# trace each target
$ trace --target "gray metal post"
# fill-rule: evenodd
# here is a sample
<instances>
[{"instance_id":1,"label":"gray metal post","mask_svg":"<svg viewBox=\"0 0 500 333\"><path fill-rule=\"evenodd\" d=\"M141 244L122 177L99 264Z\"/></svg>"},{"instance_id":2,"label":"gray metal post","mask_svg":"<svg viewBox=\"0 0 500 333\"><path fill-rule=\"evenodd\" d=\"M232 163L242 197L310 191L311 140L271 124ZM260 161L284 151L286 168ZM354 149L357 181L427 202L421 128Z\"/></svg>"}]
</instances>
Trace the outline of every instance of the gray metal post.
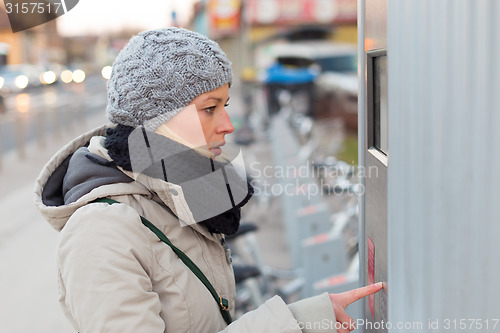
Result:
<instances>
[{"instance_id":1,"label":"gray metal post","mask_svg":"<svg viewBox=\"0 0 500 333\"><path fill-rule=\"evenodd\" d=\"M25 146L25 142L24 123L23 125L24 119L24 113L17 111L16 114L15 122L16 126L16 145L19 159L24 159L26 156Z\"/></svg>"},{"instance_id":2,"label":"gray metal post","mask_svg":"<svg viewBox=\"0 0 500 333\"><path fill-rule=\"evenodd\" d=\"M60 137L61 133L61 123L59 107L54 105L55 106L51 106L50 111L51 115L52 129L53 135L57 137Z\"/></svg>"},{"instance_id":3,"label":"gray metal post","mask_svg":"<svg viewBox=\"0 0 500 333\"><path fill-rule=\"evenodd\" d=\"M3 158L3 150L2 133L2 126L3 126L2 122L3 122L1 118L0 119L0 172L2 168Z\"/></svg>"},{"instance_id":4,"label":"gray metal post","mask_svg":"<svg viewBox=\"0 0 500 333\"><path fill-rule=\"evenodd\" d=\"M36 130L36 139L38 144L42 149L46 146L45 125L45 111L41 111L36 114L36 122L35 126Z\"/></svg>"}]
</instances>

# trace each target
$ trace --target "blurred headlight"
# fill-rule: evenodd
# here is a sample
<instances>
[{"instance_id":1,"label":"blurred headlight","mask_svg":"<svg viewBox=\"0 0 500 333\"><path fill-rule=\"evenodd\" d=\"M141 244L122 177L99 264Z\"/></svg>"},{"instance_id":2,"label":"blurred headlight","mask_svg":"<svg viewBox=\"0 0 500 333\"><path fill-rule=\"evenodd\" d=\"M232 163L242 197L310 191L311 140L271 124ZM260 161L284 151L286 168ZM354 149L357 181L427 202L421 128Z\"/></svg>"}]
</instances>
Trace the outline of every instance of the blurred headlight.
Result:
<instances>
[{"instance_id":1,"label":"blurred headlight","mask_svg":"<svg viewBox=\"0 0 500 333\"><path fill-rule=\"evenodd\" d=\"M73 75L73 81L77 83L80 83L84 81L86 76L85 77L85 72L82 70L79 69L74 71L72 77Z\"/></svg>"},{"instance_id":2,"label":"blurred headlight","mask_svg":"<svg viewBox=\"0 0 500 333\"><path fill-rule=\"evenodd\" d=\"M69 70L64 70L60 75L61 80L65 83L70 83L72 81L73 77L73 73Z\"/></svg>"},{"instance_id":3,"label":"blurred headlight","mask_svg":"<svg viewBox=\"0 0 500 333\"><path fill-rule=\"evenodd\" d=\"M104 79L109 80L110 78L111 73L112 69L112 67L110 66L105 66L104 68L103 66L101 73Z\"/></svg>"},{"instance_id":4,"label":"blurred headlight","mask_svg":"<svg viewBox=\"0 0 500 333\"><path fill-rule=\"evenodd\" d=\"M20 75L16 77L14 82L17 88L22 89L26 88L28 86L29 80L27 76L25 75Z\"/></svg>"},{"instance_id":5,"label":"blurred headlight","mask_svg":"<svg viewBox=\"0 0 500 333\"><path fill-rule=\"evenodd\" d=\"M43 73L41 78L41 82L45 84L51 84L55 82L57 78L56 74L52 71L47 71Z\"/></svg>"},{"instance_id":6,"label":"blurred headlight","mask_svg":"<svg viewBox=\"0 0 500 333\"><path fill-rule=\"evenodd\" d=\"M0 76L0 89L2 89L5 82L5 79L4 78Z\"/></svg>"}]
</instances>

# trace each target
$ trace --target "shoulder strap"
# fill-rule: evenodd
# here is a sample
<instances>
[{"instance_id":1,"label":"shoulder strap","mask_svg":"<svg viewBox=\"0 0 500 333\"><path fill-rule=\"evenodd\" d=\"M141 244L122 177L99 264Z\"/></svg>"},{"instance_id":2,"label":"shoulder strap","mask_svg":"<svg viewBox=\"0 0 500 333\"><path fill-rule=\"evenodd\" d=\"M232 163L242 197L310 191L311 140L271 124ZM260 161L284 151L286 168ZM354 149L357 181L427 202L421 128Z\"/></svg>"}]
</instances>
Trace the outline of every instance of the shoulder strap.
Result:
<instances>
[{"instance_id":1,"label":"shoulder strap","mask_svg":"<svg viewBox=\"0 0 500 333\"><path fill-rule=\"evenodd\" d=\"M232 321L232 319L229 310L229 301L221 297L220 297L212 285L203 273L193 261L182 251L171 243L171 242L162 231L157 228L157 227L144 217L140 216L142 223L147 227L163 242L170 246L174 252L185 265L194 273L210 292L219 306L220 311L225 321L229 325ZM109 198L100 198L93 201L94 202L101 202L110 204L121 203L117 201Z\"/></svg>"}]
</instances>

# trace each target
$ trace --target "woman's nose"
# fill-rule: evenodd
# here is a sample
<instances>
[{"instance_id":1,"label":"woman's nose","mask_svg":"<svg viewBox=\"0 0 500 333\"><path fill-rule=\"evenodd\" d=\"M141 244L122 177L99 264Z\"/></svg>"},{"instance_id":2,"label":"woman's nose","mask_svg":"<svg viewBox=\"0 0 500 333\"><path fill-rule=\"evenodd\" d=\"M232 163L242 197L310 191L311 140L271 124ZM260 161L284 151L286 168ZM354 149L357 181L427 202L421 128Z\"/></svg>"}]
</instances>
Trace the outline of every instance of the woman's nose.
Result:
<instances>
[{"instance_id":1,"label":"woman's nose","mask_svg":"<svg viewBox=\"0 0 500 333\"><path fill-rule=\"evenodd\" d=\"M220 133L227 134L232 134L230 133L234 132L234 127L226 110L225 112L225 109L221 116L219 128L218 129Z\"/></svg>"}]
</instances>

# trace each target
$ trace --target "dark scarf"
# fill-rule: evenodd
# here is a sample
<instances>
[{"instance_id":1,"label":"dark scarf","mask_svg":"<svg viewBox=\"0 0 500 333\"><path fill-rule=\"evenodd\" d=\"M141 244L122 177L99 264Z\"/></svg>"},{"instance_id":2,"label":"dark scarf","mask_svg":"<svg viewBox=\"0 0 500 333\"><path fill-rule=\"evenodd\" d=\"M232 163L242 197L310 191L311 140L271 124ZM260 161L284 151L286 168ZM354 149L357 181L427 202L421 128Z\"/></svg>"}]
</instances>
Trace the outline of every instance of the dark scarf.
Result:
<instances>
[{"instance_id":1,"label":"dark scarf","mask_svg":"<svg viewBox=\"0 0 500 333\"><path fill-rule=\"evenodd\" d=\"M128 171L140 172L151 177L159 178L182 187L185 199L193 214L195 221L207 227L211 233L223 233L227 235L233 235L238 230L241 216L240 211L241 207L245 205L253 194L253 188L246 180L239 177L229 163L222 163L201 155L181 144L168 138L142 129L134 132L135 128L118 124L115 128L108 129L104 145L115 164Z\"/></svg>"}]
</instances>

